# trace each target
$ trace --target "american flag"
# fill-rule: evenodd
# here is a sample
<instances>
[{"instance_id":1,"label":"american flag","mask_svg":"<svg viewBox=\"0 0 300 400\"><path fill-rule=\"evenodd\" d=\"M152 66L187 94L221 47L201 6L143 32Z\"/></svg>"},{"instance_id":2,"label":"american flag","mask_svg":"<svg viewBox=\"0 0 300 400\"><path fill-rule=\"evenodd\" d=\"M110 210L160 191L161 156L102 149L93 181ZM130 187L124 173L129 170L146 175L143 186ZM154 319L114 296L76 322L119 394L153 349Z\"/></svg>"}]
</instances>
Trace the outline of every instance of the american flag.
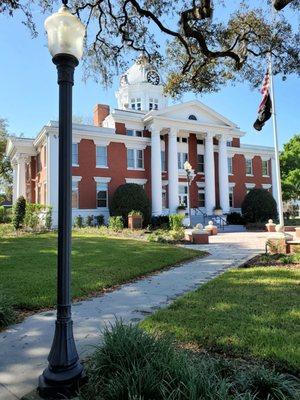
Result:
<instances>
[{"instance_id":1,"label":"american flag","mask_svg":"<svg viewBox=\"0 0 300 400\"><path fill-rule=\"evenodd\" d=\"M253 125L256 130L260 131L264 125L267 120L271 117L272 113L272 103L270 93L270 78L269 71L268 69L265 75L263 83L260 91L263 96L260 104L258 110L258 115L257 119Z\"/></svg>"}]
</instances>

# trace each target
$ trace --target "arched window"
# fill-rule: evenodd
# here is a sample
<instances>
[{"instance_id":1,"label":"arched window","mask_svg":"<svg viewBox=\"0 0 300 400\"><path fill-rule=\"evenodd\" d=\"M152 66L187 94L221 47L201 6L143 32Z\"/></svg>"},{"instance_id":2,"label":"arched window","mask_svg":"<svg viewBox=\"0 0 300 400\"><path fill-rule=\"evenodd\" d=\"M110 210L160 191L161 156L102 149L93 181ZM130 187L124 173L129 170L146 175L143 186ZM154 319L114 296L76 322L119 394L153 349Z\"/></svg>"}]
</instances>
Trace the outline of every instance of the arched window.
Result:
<instances>
[{"instance_id":1,"label":"arched window","mask_svg":"<svg viewBox=\"0 0 300 400\"><path fill-rule=\"evenodd\" d=\"M192 115L189 115L188 119L191 120L197 120L197 117L195 115L191 114Z\"/></svg>"}]
</instances>

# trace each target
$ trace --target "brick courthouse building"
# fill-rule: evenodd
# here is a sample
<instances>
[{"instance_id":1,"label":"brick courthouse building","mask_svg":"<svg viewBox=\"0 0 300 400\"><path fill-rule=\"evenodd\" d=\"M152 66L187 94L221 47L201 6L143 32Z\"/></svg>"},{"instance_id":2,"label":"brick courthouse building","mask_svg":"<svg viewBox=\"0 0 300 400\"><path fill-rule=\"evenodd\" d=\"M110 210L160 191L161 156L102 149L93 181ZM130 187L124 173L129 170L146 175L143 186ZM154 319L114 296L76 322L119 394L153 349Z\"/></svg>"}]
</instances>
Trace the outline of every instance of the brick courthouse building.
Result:
<instances>
[{"instance_id":1,"label":"brick courthouse building","mask_svg":"<svg viewBox=\"0 0 300 400\"><path fill-rule=\"evenodd\" d=\"M220 204L224 213L240 209L244 197L251 188L263 188L271 191L276 199L274 148L241 144L239 139L246 134L240 130L237 125L215 111L196 100L169 106L164 94L159 74L141 56L136 63L121 77L119 89L116 94L118 106L113 110L107 105L96 105L94 109L94 125L73 124L73 160L72 199L73 215L109 215L109 201L117 187L125 183L136 183L143 186L152 203L152 213L156 215L174 213L179 203L184 203L192 208L199 208L208 214L212 214L215 204ZM30 201L53 206L54 225L57 219L58 195L58 123L52 121L43 127L35 139L21 138L9 138L7 149L13 168L13 199L23 194ZM186 159L190 162L196 174L190 188L190 198L188 198L187 182L183 166Z\"/></svg>"}]
</instances>

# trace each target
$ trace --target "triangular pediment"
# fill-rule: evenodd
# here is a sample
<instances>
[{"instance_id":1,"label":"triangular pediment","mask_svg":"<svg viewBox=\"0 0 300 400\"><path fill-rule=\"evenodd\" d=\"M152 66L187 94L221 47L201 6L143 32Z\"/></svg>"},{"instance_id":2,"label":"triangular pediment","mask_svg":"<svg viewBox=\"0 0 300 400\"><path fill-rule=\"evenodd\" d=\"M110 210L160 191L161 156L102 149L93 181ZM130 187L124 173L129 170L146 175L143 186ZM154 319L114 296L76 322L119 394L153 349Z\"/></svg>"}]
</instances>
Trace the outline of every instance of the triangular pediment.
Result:
<instances>
[{"instance_id":1,"label":"triangular pediment","mask_svg":"<svg viewBox=\"0 0 300 400\"><path fill-rule=\"evenodd\" d=\"M187 102L178 104L170 106L158 111L154 114L157 116L178 120L191 120L191 122L196 122L206 124L218 125L219 126L237 128L237 125L225 117L218 113L214 110L197 100ZM194 116L196 119L192 120L190 116Z\"/></svg>"}]
</instances>

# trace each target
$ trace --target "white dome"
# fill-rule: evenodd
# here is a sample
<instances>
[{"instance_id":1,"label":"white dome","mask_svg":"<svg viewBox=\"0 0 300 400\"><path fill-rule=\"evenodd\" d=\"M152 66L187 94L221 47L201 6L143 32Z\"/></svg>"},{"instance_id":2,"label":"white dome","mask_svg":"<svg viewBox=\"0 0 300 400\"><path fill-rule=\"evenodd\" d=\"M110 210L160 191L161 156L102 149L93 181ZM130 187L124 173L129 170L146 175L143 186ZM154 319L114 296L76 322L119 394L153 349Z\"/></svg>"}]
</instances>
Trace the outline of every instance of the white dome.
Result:
<instances>
[{"instance_id":1,"label":"white dome","mask_svg":"<svg viewBox=\"0 0 300 400\"><path fill-rule=\"evenodd\" d=\"M157 84L161 83L161 79L157 70L151 66L146 56L142 54L138 58L132 66L121 76L120 81L121 85L125 85L127 84L131 85L136 84L145 83L149 82L148 75L152 75L157 74L158 78Z\"/></svg>"}]
</instances>

